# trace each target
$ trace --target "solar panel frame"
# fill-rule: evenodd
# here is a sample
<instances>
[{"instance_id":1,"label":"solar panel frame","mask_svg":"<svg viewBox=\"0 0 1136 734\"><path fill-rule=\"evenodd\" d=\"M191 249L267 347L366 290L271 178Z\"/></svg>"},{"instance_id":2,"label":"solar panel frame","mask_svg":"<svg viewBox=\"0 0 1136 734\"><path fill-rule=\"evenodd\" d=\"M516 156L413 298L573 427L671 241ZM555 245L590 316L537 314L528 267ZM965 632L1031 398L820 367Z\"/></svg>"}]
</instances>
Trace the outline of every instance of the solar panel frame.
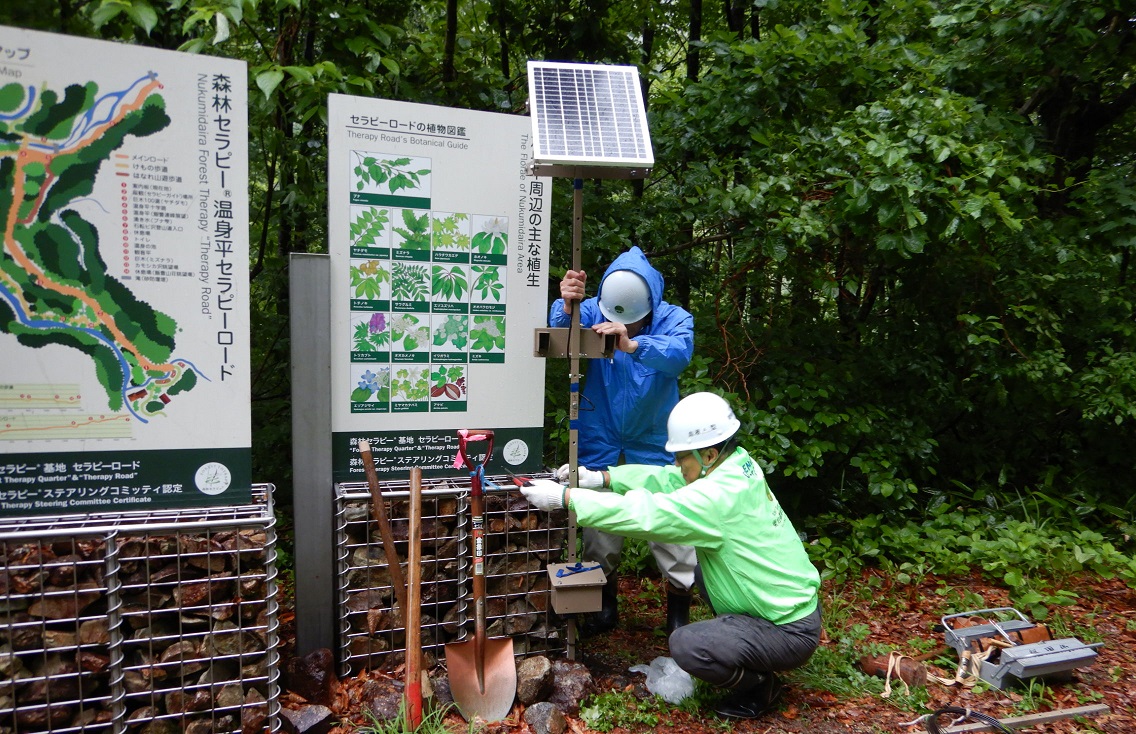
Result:
<instances>
[{"instance_id":1,"label":"solar panel frame","mask_svg":"<svg viewBox=\"0 0 1136 734\"><path fill-rule=\"evenodd\" d=\"M649 168L655 164L637 67L631 66L603 65L561 62L528 61L529 102L534 142L534 164L583 165L608 167Z\"/></svg>"}]
</instances>

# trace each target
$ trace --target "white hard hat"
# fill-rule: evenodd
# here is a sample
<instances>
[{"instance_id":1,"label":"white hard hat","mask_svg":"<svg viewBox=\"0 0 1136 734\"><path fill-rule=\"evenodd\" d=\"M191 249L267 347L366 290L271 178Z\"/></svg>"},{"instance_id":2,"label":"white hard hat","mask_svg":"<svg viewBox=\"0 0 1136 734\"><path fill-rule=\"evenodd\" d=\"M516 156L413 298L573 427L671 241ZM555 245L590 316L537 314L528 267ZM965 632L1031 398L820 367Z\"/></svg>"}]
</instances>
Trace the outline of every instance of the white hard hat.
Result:
<instances>
[{"instance_id":1,"label":"white hard hat","mask_svg":"<svg viewBox=\"0 0 1136 734\"><path fill-rule=\"evenodd\" d=\"M609 321L628 324L638 321L651 313L651 297L648 285L642 277L632 271L626 270L617 270L608 275L602 282L599 297L599 309Z\"/></svg>"},{"instance_id":2,"label":"white hard hat","mask_svg":"<svg viewBox=\"0 0 1136 734\"><path fill-rule=\"evenodd\" d=\"M734 435L741 425L727 402L718 395L708 392L700 392L689 395L678 402L669 415L667 426L668 437L665 447L668 452L694 450L717 445Z\"/></svg>"}]
</instances>

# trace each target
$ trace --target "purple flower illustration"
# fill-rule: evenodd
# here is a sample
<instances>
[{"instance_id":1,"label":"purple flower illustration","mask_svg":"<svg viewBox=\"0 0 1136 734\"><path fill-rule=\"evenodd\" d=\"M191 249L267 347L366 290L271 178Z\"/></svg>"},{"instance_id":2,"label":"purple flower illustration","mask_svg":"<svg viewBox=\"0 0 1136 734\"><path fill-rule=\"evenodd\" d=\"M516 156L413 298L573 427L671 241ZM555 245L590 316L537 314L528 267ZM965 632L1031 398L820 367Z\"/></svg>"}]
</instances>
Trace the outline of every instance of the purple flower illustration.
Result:
<instances>
[{"instance_id":1,"label":"purple flower illustration","mask_svg":"<svg viewBox=\"0 0 1136 734\"><path fill-rule=\"evenodd\" d=\"M385 315L380 312L375 312L372 316L369 322L369 332L372 334L378 333L384 331L386 327Z\"/></svg>"}]
</instances>

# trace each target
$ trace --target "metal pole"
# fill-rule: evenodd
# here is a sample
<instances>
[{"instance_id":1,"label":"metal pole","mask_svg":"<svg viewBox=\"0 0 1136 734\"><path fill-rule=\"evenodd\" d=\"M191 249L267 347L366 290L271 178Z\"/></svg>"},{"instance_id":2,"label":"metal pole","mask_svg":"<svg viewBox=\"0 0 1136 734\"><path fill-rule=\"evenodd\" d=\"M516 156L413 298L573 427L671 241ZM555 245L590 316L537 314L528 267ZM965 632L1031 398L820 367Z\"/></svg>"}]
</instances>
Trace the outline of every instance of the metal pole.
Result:
<instances>
[{"instance_id":1,"label":"metal pole","mask_svg":"<svg viewBox=\"0 0 1136 734\"><path fill-rule=\"evenodd\" d=\"M580 303L573 303L568 343L570 381L569 414L569 486L578 487L578 426L580 363L579 355L581 351L580 334ZM574 178L573 205L572 270L579 271L582 265L583 178ZM569 509L568 536L568 562L577 562L576 516ZM574 618L570 617L568 622L567 641L567 656L569 660L576 660L576 628Z\"/></svg>"},{"instance_id":2,"label":"metal pole","mask_svg":"<svg viewBox=\"0 0 1136 734\"><path fill-rule=\"evenodd\" d=\"M335 621L334 498L331 439L330 256L320 254L292 254L289 259L292 392L294 551L296 610L296 652L302 656L321 648L335 649Z\"/></svg>"}]
</instances>

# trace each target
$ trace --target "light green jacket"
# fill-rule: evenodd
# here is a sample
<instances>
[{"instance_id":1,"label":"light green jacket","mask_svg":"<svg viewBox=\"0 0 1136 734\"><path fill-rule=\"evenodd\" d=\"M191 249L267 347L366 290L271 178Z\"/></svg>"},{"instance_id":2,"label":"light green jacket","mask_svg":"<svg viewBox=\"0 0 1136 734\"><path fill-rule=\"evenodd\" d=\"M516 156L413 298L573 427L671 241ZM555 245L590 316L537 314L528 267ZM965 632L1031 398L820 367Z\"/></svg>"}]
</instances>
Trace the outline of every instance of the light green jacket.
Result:
<instances>
[{"instance_id":1,"label":"light green jacket","mask_svg":"<svg viewBox=\"0 0 1136 734\"><path fill-rule=\"evenodd\" d=\"M761 617L777 624L791 623L812 613L818 604L819 575L789 519L768 487L761 470L744 449L739 448L710 474L687 485L677 466L660 467L634 464L609 467L611 493L573 487L569 501L580 525L645 540L690 545L696 549L706 589L718 614L739 613Z\"/></svg>"}]
</instances>

